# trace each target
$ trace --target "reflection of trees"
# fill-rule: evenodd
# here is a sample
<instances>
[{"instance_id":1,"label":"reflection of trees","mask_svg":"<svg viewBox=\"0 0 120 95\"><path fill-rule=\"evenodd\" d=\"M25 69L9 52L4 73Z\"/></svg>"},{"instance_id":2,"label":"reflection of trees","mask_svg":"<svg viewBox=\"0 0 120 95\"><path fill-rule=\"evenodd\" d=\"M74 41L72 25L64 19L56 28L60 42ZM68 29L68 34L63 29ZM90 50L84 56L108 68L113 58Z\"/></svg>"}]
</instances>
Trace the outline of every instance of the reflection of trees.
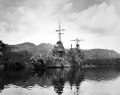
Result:
<instances>
[{"instance_id":1,"label":"reflection of trees","mask_svg":"<svg viewBox=\"0 0 120 95\"><path fill-rule=\"evenodd\" d=\"M54 86L54 90L57 92L55 93L62 94L65 82L69 82L71 86L74 84L78 90L79 88L80 83L83 79L83 72L79 69L75 68L75 69L66 68L64 69L49 69L37 71L32 72L28 70L16 71L2 71L1 74L0 80L1 86L0 84L1 89L4 89L4 85L11 84L24 87L33 86L36 84L37 84L42 87L46 86L49 87L47 86L52 86L52 85Z\"/></svg>"},{"instance_id":2,"label":"reflection of trees","mask_svg":"<svg viewBox=\"0 0 120 95\"><path fill-rule=\"evenodd\" d=\"M64 86L65 80L65 79L61 77L56 77L58 78L54 78L52 81L53 86L54 84L54 89L56 92L57 93L60 95L62 94Z\"/></svg>"},{"instance_id":3,"label":"reflection of trees","mask_svg":"<svg viewBox=\"0 0 120 95\"><path fill-rule=\"evenodd\" d=\"M104 67L90 68L86 68L84 71L84 75L86 79L97 81L103 81L101 80L107 81L112 79L116 79L119 75L120 74L120 70L119 67L113 66L102 66Z\"/></svg>"},{"instance_id":4,"label":"reflection of trees","mask_svg":"<svg viewBox=\"0 0 120 95\"><path fill-rule=\"evenodd\" d=\"M54 89L56 92L57 93L60 95L62 94L64 86L65 80L65 73L63 69L48 69L47 71L47 75L50 79L52 83L53 86L54 84Z\"/></svg>"},{"instance_id":5,"label":"reflection of trees","mask_svg":"<svg viewBox=\"0 0 120 95\"><path fill-rule=\"evenodd\" d=\"M5 70L4 73L4 75L2 76L4 84L4 85L9 84L14 84L18 81L22 81L20 80L25 81L30 77L30 72L26 70L17 71L7 70L9 71Z\"/></svg>"},{"instance_id":6,"label":"reflection of trees","mask_svg":"<svg viewBox=\"0 0 120 95\"><path fill-rule=\"evenodd\" d=\"M2 75L3 77L3 71L0 71L0 93L2 89L3 90L4 89L4 85Z\"/></svg>"},{"instance_id":7,"label":"reflection of trees","mask_svg":"<svg viewBox=\"0 0 120 95\"><path fill-rule=\"evenodd\" d=\"M79 85L80 81L81 83L84 78L83 70L79 68L73 68L68 72L67 76L68 80L68 82L69 80L71 87L74 83L76 86Z\"/></svg>"},{"instance_id":8,"label":"reflection of trees","mask_svg":"<svg viewBox=\"0 0 120 95\"><path fill-rule=\"evenodd\" d=\"M27 79L31 76L29 71L24 70L20 71L12 71L8 70L10 71L5 70L1 70L0 73L1 77L0 75L0 90L4 89L4 86L10 84L18 85L16 84L20 82L23 81L25 83ZM22 84L21 86L23 86Z\"/></svg>"},{"instance_id":9,"label":"reflection of trees","mask_svg":"<svg viewBox=\"0 0 120 95\"><path fill-rule=\"evenodd\" d=\"M55 92L59 94L60 95L63 93L64 86L67 81L70 84L71 88L75 86L77 95L80 89L80 85L82 81L86 78L89 80L98 81L98 80L101 81L101 79L106 80L113 78L116 78L118 75L119 77L120 69L116 67L100 67L98 68L87 68L83 69L79 68L75 68L53 69L49 69L47 68L46 70L32 71L32 72L28 70L16 71L0 71L0 90L4 89L4 85L11 84L24 87L34 86L36 84L42 87L48 87L53 85L54 87Z\"/></svg>"},{"instance_id":10,"label":"reflection of trees","mask_svg":"<svg viewBox=\"0 0 120 95\"><path fill-rule=\"evenodd\" d=\"M72 90L72 85L75 85L76 87L76 92L78 95L79 91L80 84L84 79L84 74L83 69L77 68L72 68L69 73L67 77L68 77L68 81L70 82L71 88Z\"/></svg>"},{"instance_id":11,"label":"reflection of trees","mask_svg":"<svg viewBox=\"0 0 120 95\"><path fill-rule=\"evenodd\" d=\"M45 80L45 77L43 77L45 73L45 70L38 71L34 71L34 72L30 70L28 70L24 69L20 71L8 70L1 70L0 73L0 90L4 89L4 86L10 84L11 84L23 87L33 86L41 79Z\"/></svg>"}]
</instances>

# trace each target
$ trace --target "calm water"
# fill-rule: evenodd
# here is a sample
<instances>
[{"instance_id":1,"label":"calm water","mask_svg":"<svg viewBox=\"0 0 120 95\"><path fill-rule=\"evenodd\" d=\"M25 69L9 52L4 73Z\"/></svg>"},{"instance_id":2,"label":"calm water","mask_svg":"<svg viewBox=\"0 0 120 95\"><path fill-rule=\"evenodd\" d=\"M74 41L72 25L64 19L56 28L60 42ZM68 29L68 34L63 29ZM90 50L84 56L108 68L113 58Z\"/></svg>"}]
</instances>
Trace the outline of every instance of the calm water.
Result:
<instances>
[{"instance_id":1,"label":"calm water","mask_svg":"<svg viewBox=\"0 0 120 95\"><path fill-rule=\"evenodd\" d=\"M0 95L120 95L120 67L102 67L100 68L92 68L80 69L76 68L56 69L50 69L39 71L31 71L27 70L17 71L6 71L0 70Z\"/></svg>"}]
</instances>

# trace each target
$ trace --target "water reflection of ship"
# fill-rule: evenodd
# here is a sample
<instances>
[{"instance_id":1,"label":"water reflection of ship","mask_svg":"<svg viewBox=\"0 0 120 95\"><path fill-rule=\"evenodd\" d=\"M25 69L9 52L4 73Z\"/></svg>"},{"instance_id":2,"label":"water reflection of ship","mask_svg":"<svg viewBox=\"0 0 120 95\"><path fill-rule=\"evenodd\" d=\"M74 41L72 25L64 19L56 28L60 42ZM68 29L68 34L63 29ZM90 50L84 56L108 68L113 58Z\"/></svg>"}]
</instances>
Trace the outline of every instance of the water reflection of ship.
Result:
<instances>
[{"instance_id":1,"label":"water reflection of ship","mask_svg":"<svg viewBox=\"0 0 120 95\"><path fill-rule=\"evenodd\" d=\"M61 68L55 69L46 69L46 71L41 71L31 72L26 70L17 72L13 71L0 71L0 90L3 90L5 87L5 85L12 84L20 87L29 88L29 86L32 87L34 87L35 84L39 85L39 86L44 88L45 87L49 87L53 86L57 94L62 94L64 92L65 84L66 83L70 85L72 92L74 89L72 88L76 88L76 94L78 94L79 93L81 88L80 89L81 82L85 79L92 81L107 81L115 79L119 77L120 73L120 67L103 67L99 68L87 68L83 69L77 68L69 68L59 69Z\"/></svg>"},{"instance_id":2,"label":"water reflection of ship","mask_svg":"<svg viewBox=\"0 0 120 95\"><path fill-rule=\"evenodd\" d=\"M72 86L75 85L77 90L76 91L80 90L79 89L80 84L83 80L84 79L84 75L83 70L76 68L70 68L72 69L68 68L70 69L56 69L55 72L51 72L50 70L49 75L49 76L53 76L51 77L52 79L52 85L54 85L54 88L55 92L59 94L60 95L63 93L63 89L64 89L65 82L69 82L69 83L71 87L72 90Z\"/></svg>"},{"instance_id":3,"label":"water reflection of ship","mask_svg":"<svg viewBox=\"0 0 120 95\"><path fill-rule=\"evenodd\" d=\"M61 95L63 92L64 85L66 81L65 75L66 77L65 70L63 69L57 68L59 69L47 69L47 73L46 71L48 77L50 78L51 82L54 87L54 91L59 95Z\"/></svg>"},{"instance_id":4,"label":"water reflection of ship","mask_svg":"<svg viewBox=\"0 0 120 95\"><path fill-rule=\"evenodd\" d=\"M57 77L52 80L52 85L54 85L54 89L56 92L57 93L60 95L64 92L63 91L65 81L64 77Z\"/></svg>"},{"instance_id":5,"label":"water reflection of ship","mask_svg":"<svg viewBox=\"0 0 120 95\"><path fill-rule=\"evenodd\" d=\"M83 69L78 68L74 68L70 70L72 71L68 72L71 73L67 75L70 75L68 77L71 88L71 91L73 87L75 84L76 90L76 95L79 95L79 91L80 87L79 89L81 83L84 79L84 73Z\"/></svg>"},{"instance_id":6,"label":"water reflection of ship","mask_svg":"<svg viewBox=\"0 0 120 95\"><path fill-rule=\"evenodd\" d=\"M1 77L1 90L4 89L4 85L12 84L18 86L22 87L27 88L30 86L35 86L33 85L37 84L42 87L48 86L47 87L51 86L55 86L54 87L55 92L59 94L60 95L63 93L64 85L65 87L65 82L69 82L72 85L76 85L76 87L79 87L81 80L82 82L81 77L82 77L80 73L83 71L77 69L73 69L75 70L68 68L64 69L48 69L45 71L34 71L36 72L22 71L17 72L11 71L4 71L0 73L3 73Z\"/></svg>"}]
</instances>

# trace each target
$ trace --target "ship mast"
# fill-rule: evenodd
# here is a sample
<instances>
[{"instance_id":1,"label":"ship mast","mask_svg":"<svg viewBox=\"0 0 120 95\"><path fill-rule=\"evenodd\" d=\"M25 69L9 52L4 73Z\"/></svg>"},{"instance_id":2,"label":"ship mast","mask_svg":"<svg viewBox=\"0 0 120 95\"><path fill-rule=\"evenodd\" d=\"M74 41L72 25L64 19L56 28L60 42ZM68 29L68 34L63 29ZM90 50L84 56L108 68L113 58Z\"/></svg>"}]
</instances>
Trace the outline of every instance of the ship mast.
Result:
<instances>
[{"instance_id":1,"label":"ship mast","mask_svg":"<svg viewBox=\"0 0 120 95\"><path fill-rule=\"evenodd\" d=\"M76 41L76 48L79 49L80 47L79 46L79 42L84 41L84 39L78 39L78 38L74 40L70 40L72 41Z\"/></svg>"},{"instance_id":2,"label":"ship mast","mask_svg":"<svg viewBox=\"0 0 120 95\"><path fill-rule=\"evenodd\" d=\"M61 42L61 34L65 34L60 32L63 31L65 31L65 29L61 29L61 26L59 21L59 30L57 30L55 31L60 33L58 33L59 37L59 41Z\"/></svg>"}]
</instances>

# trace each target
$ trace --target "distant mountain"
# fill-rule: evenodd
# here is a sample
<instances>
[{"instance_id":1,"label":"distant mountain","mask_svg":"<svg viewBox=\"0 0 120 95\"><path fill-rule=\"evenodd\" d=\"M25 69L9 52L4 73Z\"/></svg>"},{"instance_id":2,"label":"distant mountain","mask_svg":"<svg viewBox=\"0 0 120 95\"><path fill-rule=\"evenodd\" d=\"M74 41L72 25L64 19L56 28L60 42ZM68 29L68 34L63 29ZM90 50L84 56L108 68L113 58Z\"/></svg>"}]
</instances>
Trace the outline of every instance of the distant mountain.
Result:
<instances>
[{"instance_id":1,"label":"distant mountain","mask_svg":"<svg viewBox=\"0 0 120 95\"><path fill-rule=\"evenodd\" d=\"M47 43L42 43L38 45L36 45L32 43L26 42L27 43L23 43L15 45L9 45L10 48L11 46L11 51L14 52L27 51L33 54L34 55L40 54L44 54L48 53L52 50L53 46L53 45L49 43L45 44Z\"/></svg>"},{"instance_id":2,"label":"distant mountain","mask_svg":"<svg viewBox=\"0 0 120 95\"><path fill-rule=\"evenodd\" d=\"M43 54L47 54L45 53L50 54L51 54L52 48L53 50L53 45L48 43L46 44L47 43L42 43L38 45L36 45L32 43L26 42L28 43L24 43L15 45L9 45L10 48L11 46L11 51L17 52L22 51L29 51L27 52L34 54L32 55ZM112 50L104 49L92 49L88 50L82 50L84 53L85 59L109 59L116 58L120 58L120 54ZM65 49L66 53L69 49Z\"/></svg>"},{"instance_id":3,"label":"distant mountain","mask_svg":"<svg viewBox=\"0 0 120 95\"><path fill-rule=\"evenodd\" d=\"M33 48L28 49L27 51L28 51L34 55L43 54L47 54L51 52L53 48L53 45L48 43L46 44L47 43L42 43L37 46Z\"/></svg>"},{"instance_id":4,"label":"distant mountain","mask_svg":"<svg viewBox=\"0 0 120 95\"><path fill-rule=\"evenodd\" d=\"M83 50L84 52L85 59L109 59L116 58L120 58L120 54L112 50L102 49L93 49L89 50Z\"/></svg>"},{"instance_id":5,"label":"distant mountain","mask_svg":"<svg viewBox=\"0 0 120 95\"><path fill-rule=\"evenodd\" d=\"M36 47L40 50L44 50L51 51L53 49L53 45L49 43L47 43L49 44L43 43L40 44Z\"/></svg>"},{"instance_id":6,"label":"distant mountain","mask_svg":"<svg viewBox=\"0 0 120 95\"><path fill-rule=\"evenodd\" d=\"M32 48L36 46L35 44L28 42L24 43L18 44L16 45L18 48L25 49Z\"/></svg>"},{"instance_id":7,"label":"distant mountain","mask_svg":"<svg viewBox=\"0 0 120 95\"><path fill-rule=\"evenodd\" d=\"M28 49L36 47L36 45L32 43L26 42L24 43L23 43L15 45L10 45L11 49L11 51L17 52L22 51L27 51Z\"/></svg>"}]
</instances>

